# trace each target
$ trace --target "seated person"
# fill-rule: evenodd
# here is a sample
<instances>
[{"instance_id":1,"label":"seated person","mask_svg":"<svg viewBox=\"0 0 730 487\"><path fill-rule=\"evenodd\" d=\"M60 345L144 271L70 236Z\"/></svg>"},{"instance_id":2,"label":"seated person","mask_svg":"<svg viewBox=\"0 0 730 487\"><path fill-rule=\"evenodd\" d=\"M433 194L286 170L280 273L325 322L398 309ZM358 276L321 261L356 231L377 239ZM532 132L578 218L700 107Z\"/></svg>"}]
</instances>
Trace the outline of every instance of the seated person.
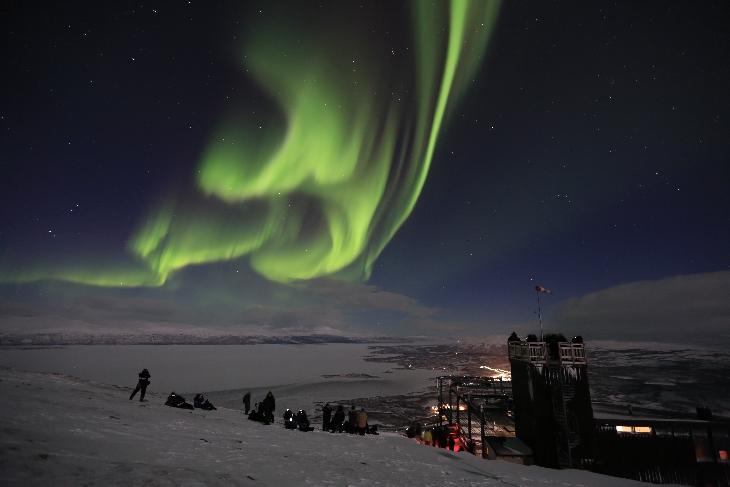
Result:
<instances>
[{"instance_id":1,"label":"seated person","mask_svg":"<svg viewBox=\"0 0 730 487\"><path fill-rule=\"evenodd\" d=\"M299 431L309 431L314 428L310 428L310 424L306 412L303 410L299 410L296 416L296 421Z\"/></svg>"},{"instance_id":2,"label":"seated person","mask_svg":"<svg viewBox=\"0 0 730 487\"><path fill-rule=\"evenodd\" d=\"M283 415L285 428L288 429L297 429L298 425L295 419L294 413L289 409L286 409Z\"/></svg>"},{"instance_id":3,"label":"seated person","mask_svg":"<svg viewBox=\"0 0 730 487\"><path fill-rule=\"evenodd\" d=\"M184 397L177 394L173 391L168 397L165 403L166 406L187 409L194 409L193 405L188 404Z\"/></svg>"}]
</instances>

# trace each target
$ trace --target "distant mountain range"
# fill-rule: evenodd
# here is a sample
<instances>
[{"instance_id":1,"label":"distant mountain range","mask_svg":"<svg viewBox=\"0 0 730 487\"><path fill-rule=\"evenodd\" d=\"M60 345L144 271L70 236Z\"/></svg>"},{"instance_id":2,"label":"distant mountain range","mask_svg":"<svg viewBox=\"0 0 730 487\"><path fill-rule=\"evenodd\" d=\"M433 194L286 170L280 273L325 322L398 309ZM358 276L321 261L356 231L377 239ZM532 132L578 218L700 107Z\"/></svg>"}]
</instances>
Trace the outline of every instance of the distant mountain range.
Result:
<instances>
[{"instance_id":1,"label":"distant mountain range","mask_svg":"<svg viewBox=\"0 0 730 487\"><path fill-rule=\"evenodd\" d=\"M208 336L188 334L79 334L58 333L40 333L36 334L0 334L0 346L38 346L61 345L144 345L148 344L161 345L213 345L295 344L363 343L403 343L412 342L411 338L381 336L373 337L353 337L321 334L305 335L272 336L254 335L212 335Z\"/></svg>"}]
</instances>

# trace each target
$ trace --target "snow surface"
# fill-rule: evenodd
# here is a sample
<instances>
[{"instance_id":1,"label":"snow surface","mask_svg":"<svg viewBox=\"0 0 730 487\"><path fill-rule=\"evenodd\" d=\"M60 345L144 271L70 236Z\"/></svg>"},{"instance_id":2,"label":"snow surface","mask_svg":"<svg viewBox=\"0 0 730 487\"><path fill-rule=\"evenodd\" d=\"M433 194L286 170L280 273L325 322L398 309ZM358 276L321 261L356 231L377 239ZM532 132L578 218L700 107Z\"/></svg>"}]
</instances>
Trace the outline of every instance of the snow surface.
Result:
<instances>
[{"instance_id":1,"label":"snow surface","mask_svg":"<svg viewBox=\"0 0 730 487\"><path fill-rule=\"evenodd\" d=\"M643 485L637 482L575 470L552 470L481 459L466 453L456 453L424 446L399 435L362 436L285 430L280 423L266 426L246 419L240 410L220 408L216 411L187 411L163 406L165 395L152 393L146 402L128 401L130 388L96 383L64 375L0 369L0 392L3 399L0 411L0 484L5 485L198 485L345 486L576 486L597 487Z\"/></svg>"}]
</instances>

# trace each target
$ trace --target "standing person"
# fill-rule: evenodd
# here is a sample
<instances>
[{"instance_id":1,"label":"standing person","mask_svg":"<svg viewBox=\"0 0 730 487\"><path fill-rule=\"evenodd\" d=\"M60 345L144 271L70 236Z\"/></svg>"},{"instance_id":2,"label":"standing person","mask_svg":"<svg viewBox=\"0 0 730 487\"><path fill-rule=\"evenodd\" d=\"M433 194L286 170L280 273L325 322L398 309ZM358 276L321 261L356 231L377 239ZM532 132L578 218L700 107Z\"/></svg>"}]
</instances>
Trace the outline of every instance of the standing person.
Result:
<instances>
[{"instance_id":1,"label":"standing person","mask_svg":"<svg viewBox=\"0 0 730 487\"><path fill-rule=\"evenodd\" d=\"M330 432L343 432L343 424L345 420L345 414L344 409L342 405L338 405L334 415L334 417L330 425L331 427Z\"/></svg>"},{"instance_id":2,"label":"standing person","mask_svg":"<svg viewBox=\"0 0 730 487\"><path fill-rule=\"evenodd\" d=\"M135 388L131 394L129 400L133 399L137 392L140 392L140 403L144 400L146 389L150 382L150 378L151 376L148 370L145 367L138 375L138 382Z\"/></svg>"},{"instance_id":3,"label":"standing person","mask_svg":"<svg viewBox=\"0 0 730 487\"><path fill-rule=\"evenodd\" d=\"M251 394L250 391L244 395L242 400L244 408L245 414L248 414L250 409Z\"/></svg>"},{"instance_id":4,"label":"standing person","mask_svg":"<svg viewBox=\"0 0 730 487\"><path fill-rule=\"evenodd\" d=\"M348 412L347 428L346 429L347 432L353 434L356 432L357 424L357 412L353 404Z\"/></svg>"},{"instance_id":5,"label":"standing person","mask_svg":"<svg viewBox=\"0 0 730 487\"><path fill-rule=\"evenodd\" d=\"M362 406L361 409L357 414L356 419L357 417L357 430L360 435L365 435L367 428L367 417L369 417Z\"/></svg>"},{"instance_id":6,"label":"standing person","mask_svg":"<svg viewBox=\"0 0 730 487\"><path fill-rule=\"evenodd\" d=\"M263 401L265 414L267 414L267 419L270 423L274 421L274 416L273 416L275 409L275 400L274 395L269 390Z\"/></svg>"},{"instance_id":7,"label":"standing person","mask_svg":"<svg viewBox=\"0 0 730 487\"><path fill-rule=\"evenodd\" d=\"M432 433L430 428L426 428L422 433L422 440L424 445L431 445L432 441Z\"/></svg>"},{"instance_id":8,"label":"standing person","mask_svg":"<svg viewBox=\"0 0 730 487\"><path fill-rule=\"evenodd\" d=\"M330 426L332 410L329 404L330 403L326 403L323 408L322 410L323 416L323 431L326 431L330 429Z\"/></svg>"}]
</instances>

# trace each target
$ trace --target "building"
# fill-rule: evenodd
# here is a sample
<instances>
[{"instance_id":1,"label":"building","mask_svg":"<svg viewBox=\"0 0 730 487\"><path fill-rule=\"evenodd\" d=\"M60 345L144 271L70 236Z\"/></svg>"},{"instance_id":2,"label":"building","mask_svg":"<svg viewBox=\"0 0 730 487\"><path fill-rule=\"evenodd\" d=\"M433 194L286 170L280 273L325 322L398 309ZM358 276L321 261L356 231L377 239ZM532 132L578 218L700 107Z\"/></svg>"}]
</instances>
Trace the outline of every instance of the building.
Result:
<instances>
[{"instance_id":1,"label":"building","mask_svg":"<svg viewBox=\"0 0 730 487\"><path fill-rule=\"evenodd\" d=\"M717 420L698 414L698 419L661 418L657 417L616 417L596 419L596 458L590 469L596 472L650 482L710 486L730 486L730 466L727 458L730 447L730 424L725 420Z\"/></svg>"},{"instance_id":2,"label":"building","mask_svg":"<svg viewBox=\"0 0 730 487\"><path fill-rule=\"evenodd\" d=\"M579 336L568 342L562 335L548 334L539 342L534 335L523 341L513 333L508 342L508 350L512 373L513 407L516 435L532 448L535 464L554 468L583 466L592 461L593 453L594 425L587 371L585 348Z\"/></svg>"},{"instance_id":3,"label":"building","mask_svg":"<svg viewBox=\"0 0 730 487\"><path fill-rule=\"evenodd\" d=\"M515 436L514 422L510 414L511 392L511 382L500 377L462 376L443 376L437 378L438 404L434 409L438 416L438 425L434 430L447 432L458 437L468 452L486 459L498 459L526 465L533 464L531 449Z\"/></svg>"}]
</instances>

